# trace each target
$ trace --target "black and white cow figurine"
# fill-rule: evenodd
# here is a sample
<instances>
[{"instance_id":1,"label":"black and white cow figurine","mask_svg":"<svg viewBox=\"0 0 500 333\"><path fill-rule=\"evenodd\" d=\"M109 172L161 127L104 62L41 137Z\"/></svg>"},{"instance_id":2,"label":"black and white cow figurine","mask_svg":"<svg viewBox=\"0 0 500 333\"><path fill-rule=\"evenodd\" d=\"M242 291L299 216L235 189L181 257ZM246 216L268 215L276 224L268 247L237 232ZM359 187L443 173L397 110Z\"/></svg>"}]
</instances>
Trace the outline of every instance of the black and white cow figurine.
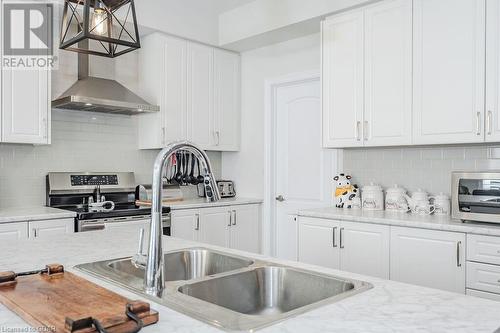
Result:
<instances>
[{"instance_id":1,"label":"black and white cow figurine","mask_svg":"<svg viewBox=\"0 0 500 333\"><path fill-rule=\"evenodd\" d=\"M356 184L352 185L351 182L352 176L342 173L334 177L334 181L336 182L335 199L335 204L337 208L353 208L353 203L356 202L356 199L359 195L359 190Z\"/></svg>"}]
</instances>

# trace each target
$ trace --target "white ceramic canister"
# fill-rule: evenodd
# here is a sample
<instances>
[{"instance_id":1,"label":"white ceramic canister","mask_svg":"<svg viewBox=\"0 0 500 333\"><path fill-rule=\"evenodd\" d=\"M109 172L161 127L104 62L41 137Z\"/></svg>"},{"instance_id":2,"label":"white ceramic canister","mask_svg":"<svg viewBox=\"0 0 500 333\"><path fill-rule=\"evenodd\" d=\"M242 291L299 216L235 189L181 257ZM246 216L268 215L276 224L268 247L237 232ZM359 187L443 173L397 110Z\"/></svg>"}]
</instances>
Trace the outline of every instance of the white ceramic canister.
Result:
<instances>
[{"instance_id":1,"label":"white ceramic canister","mask_svg":"<svg viewBox=\"0 0 500 333\"><path fill-rule=\"evenodd\" d=\"M362 204L362 208L365 210L384 210L384 196L382 187L371 182L370 185L367 185L362 188L361 198Z\"/></svg>"},{"instance_id":2,"label":"white ceramic canister","mask_svg":"<svg viewBox=\"0 0 500 333\"><path fill-rule=\"evenodd\" d=\"M386 190L385 203L385 209L389 211L405 212L405 214L409 210L407 201L405 197L406 191L404 188L399 186L396 184Z\"/></svg>"},{"instance_id":3,"label":"white ceramic canister","mask_svg":"<svg viewBox=\"0 0 500 333\"><path fill-rule=\"evenodd\" d=\"M435 198L429 196L429 194L423 190L419 189L412 194L411 200L408 200L409 205L413 213L424 215L429 215L435 212L435 206L429 202Z\"/></svg>"},{"instance_id":4,"label":"white ceramic canister","mask_svg":"<svg viewBox=\"0 0 500 333\"><path fill-rule=\"evenodd\" d=\"M437 195L431 198L435 207L434 214L441 215L449 215L451 212L451 205L450 198L445 194L441 192Z\"/></svg>"}]
</instances>

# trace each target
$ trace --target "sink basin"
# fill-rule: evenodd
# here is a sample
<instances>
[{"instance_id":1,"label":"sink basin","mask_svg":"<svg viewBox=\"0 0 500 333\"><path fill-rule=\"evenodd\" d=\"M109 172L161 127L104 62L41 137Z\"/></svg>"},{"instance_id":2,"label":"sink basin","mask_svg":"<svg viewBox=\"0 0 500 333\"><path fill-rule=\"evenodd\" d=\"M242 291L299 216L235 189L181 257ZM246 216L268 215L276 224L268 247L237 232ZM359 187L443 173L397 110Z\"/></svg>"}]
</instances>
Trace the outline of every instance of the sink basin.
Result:
<instances>
[{"instance_id":1,"label":"sink basin","mask_svg":"<svg viewBox=\"0 0 500 333\"><path fill-rule=\"evenodd\" d=\"M328 298L339 295L354 289L354 284L346 281L305 272L285 267L268 266L209 280L181 286L178 290L182 293L239 313L250 315L269 316L279 315Z\"/></svg>"},{"instance_id":2,"label":"sink basin","mask_svg":"<svg viewBox=\"0 0 500 333\"><path fill-rule=\"evenodd\" d=\"M144 292L144 270L135 267L129 258L109 260L79 265L75 268L123 287L143 297L220 328L233 331L253 331L324 305L331 304L373 287L368 283L329 275L242 257L204 248L190 248L165 253L165 289L161 295L153 296Z\"/></svg>"},{"instance_id":3,"label":"sink basin","mask_svg":"<svg viewBox=\"0 0 500 333\"><path fill-rule=\"evenodd\" d=\"M252 265L254 261L237 258L202 248L193 248L164 254L164 273L165 281L174 281L198 279L203 277L240 269ZM108 267L116 271L137 277L142 279L144 276L144 270L134 266L129 258L127 259L120 259L107 263Z\"/></svg>"}]
</instances>

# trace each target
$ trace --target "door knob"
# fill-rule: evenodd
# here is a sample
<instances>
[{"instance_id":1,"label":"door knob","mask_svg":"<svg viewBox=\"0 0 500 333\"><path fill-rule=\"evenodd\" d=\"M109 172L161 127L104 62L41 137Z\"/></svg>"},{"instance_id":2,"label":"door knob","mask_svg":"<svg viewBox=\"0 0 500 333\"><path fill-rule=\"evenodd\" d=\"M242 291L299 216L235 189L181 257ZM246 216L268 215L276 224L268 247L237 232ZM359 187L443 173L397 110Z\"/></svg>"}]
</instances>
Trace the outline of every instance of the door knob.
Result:
<instances>
[{"instance_id":1,"label":"door knob","mask_svg":"<svg viewBox=\"0 0 500 333\"><path fill-rule=\"evenodd\" d=\"M285 198L281 195L280 195L275 198L275 199L280 202L286 201L285 200Z\"/></svg>"}]
</instances>

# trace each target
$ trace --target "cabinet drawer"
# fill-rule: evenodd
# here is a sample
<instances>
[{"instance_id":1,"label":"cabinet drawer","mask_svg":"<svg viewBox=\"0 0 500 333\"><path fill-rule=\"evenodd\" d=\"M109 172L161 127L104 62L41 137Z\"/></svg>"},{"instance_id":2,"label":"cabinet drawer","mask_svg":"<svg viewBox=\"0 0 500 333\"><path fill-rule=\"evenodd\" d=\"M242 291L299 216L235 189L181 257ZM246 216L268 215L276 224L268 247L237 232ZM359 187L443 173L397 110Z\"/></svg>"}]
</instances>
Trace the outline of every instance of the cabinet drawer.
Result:
<instances>
[{"instance_id":1,"label":"cabinet drawer","mask_svg":"<svg viewBox=\"0 0 500 333\"><path fill-rule=\"evenodd\" d=\"M467 238L467 261L474 261L491 264L500 265L500 237L485 236L477 235L471 235L469 234Z\"/></svg>"},{"instance_id":2,"label":"cabinet drawer","mask_svg":"<svg viewBox=\"0 0 500 333\"><path fill-rule=\"evenodd\" d=\"M467 262L467 288L475 289L477 290L496 293L500 294L500 266L471 262Z\"/></svg>"},{"instance_id":3,"label":"cabinet drawer","mask_svg":"<svg viewBox=\"0 0 500 333\"><path fill-rule=\"evenodd\" d=\"M469 289L467 289L466 292L467 295L472 296L478 297L482 298L496 301L500 301L500 294L491 293L487 292L480 291Z\"/></svg>"}]
</instances>

